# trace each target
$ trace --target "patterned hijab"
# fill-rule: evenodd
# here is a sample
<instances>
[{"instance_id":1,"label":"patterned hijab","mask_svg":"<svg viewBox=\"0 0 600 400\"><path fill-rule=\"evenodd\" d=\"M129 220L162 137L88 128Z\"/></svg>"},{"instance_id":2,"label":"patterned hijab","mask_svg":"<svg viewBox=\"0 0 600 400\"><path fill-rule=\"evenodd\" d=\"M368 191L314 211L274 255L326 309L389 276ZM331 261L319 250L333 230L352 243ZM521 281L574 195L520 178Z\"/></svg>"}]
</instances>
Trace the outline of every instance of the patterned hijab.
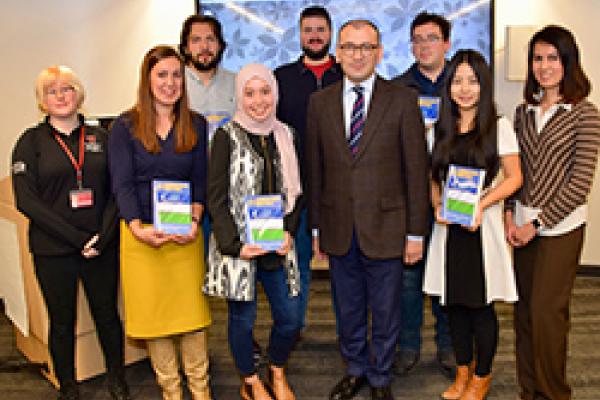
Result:
<instances>
[{"instance_id":1,"label":"patterned hijab","mask_svg":"<svg viewBox=\"0 0 600 400\"><path fill-rule=\"evenodd\" d=\"M273 132L274 137L277 149L281 157L284 190L287 202L286 213L292 212L297 198L302 192L300 184L298 163L291 130L284 124L278 120L275 115L276 106L278 101L278 87L274 76L271 70L265 66L260 64L248 64L237 73L236 80L236 111L233 119L244 128L253 134L258 135L268 135ZM243 108L243 91L248 81L254 78L261 79L269 85L273 94L273 105L271 113L264 121L257 121L247 114Z\"/></svg>"}]
</instances>

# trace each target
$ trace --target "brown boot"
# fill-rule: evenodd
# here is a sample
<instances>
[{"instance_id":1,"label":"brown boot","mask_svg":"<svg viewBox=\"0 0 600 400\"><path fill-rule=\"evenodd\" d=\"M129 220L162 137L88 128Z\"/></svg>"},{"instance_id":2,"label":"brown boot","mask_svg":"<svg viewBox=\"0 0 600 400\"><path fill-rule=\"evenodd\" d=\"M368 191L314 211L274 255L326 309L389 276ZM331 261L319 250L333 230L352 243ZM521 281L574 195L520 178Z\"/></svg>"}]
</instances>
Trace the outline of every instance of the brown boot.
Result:
<instances>
[{"instance_id":1,"label":"brown boot","mask_svg":"<svg viewBox=\"0 0 600 400\"><path fill-rule=\"evenodd\" d=\"M271 389L274 395L276 400L297 400L289 385L286 378L284 368L282 367L277 367L273 365L270 365L268 371L268 380L267 382Z\"/></svg>"},{"instance_id":2,"label":"brown boot","mask_svg":"<svg viewBox=\"0 0 600 400\"><path fill-rule=\"evenodd\" d=\"M253 375L253 376L246 378L242 381L242 385L240 389L240 395L243 400L273 400L271 396L268 394L267 390L260 379L259 379L257 374Z\"/></svg>"},{"instance_id":3,"label":"brown boot","mask_svg":"<svg viewBox=\"0 0 600 400\"><path fill-rule=\"evenodd\" d=\"M446 400L457 400L461 398L466 389L471 376L470 366L464 365L457 366L455 380L451 386L447 390L441 394L441 397Z\"/></svg>"},{"instance_id":4,"label":"brown boot","mask_svg":"<svg viewBox=\"0 0 600 400\"><path fill-rule=\"evenodd\" d=\"M146 340L146 343L152 366L156 376L157 382L161 388L164 400L182 400L182 393L181 389L177 355L175 343L173 337L166 337L164 338L159 338Z\"/></svg>"},{"instance_id":5,"label":"brown boot","mask_svg":"<svg viewBox=\"0 0 600 400\"><path fill-rule=\"evenodd\" d=\"M208 368L209 366L207 348L207 336L205 330L201 330L181 335L181 356L184 371L187 377L188 386L193 400L211 400L210 390L208 383Z\"/></svg>"},{"instance_id":6,"label":"brown boot","mask_svg":"<svg viewBox=\"0 0 600 400\"><path fill-rule=\"evenodd\" d=\"M471 380L470 380L466 390L460 399L461 400L481 400L485 399L489 389L492 377L491 373L483 377L480 377L476 374L472 376Z\"/></svg>"}]
</instances>

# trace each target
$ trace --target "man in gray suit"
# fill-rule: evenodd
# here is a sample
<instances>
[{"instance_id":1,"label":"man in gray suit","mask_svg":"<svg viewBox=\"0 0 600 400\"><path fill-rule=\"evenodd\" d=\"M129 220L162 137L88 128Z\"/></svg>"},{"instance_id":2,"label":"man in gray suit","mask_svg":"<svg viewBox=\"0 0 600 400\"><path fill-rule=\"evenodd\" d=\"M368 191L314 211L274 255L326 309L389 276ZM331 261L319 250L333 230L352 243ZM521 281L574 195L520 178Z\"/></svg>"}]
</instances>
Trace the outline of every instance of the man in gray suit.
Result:
<instances>
[{"instance_id":1,"label":"man in gray suit","mask_svg":"<svg viewBox=\"0 0 600 400\"><path fill-rule=\"evenodd\" d=\"M318 256L329 258L331 275L339 308L340 349L347 363L346 375L331 391L330 400L352 399L365 383L370 383L372 399L393 399L390 388L392 364L400 326L400 309L403 264L413 264L422 258L423 238L428 228L427 209L429 200L428 165L423 123L414 92L384 80L375 74L375 68L384 53L376 25L366 20L352 20L340 27L336 55L344 73L344 80L311 95L307 121L307 146L306 151L310 222L313 230L313 249ZM368 340L368 313L370 309L372 326L370 349Z\"/></svg>"}]
</instances>

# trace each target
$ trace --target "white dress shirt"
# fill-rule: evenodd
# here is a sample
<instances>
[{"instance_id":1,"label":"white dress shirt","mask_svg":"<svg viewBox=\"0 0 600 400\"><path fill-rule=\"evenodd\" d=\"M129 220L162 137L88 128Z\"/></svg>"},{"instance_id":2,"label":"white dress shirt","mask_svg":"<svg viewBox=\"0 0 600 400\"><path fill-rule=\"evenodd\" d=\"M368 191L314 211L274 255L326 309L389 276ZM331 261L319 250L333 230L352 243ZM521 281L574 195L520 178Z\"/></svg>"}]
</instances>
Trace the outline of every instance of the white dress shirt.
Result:
<instances>
[{"instance_id":1,"label":"white dress shirt","mask_svg":"<svg viewBox=\"0 0 600 400\"><path fill-rule=\"evenodd\" d=\"M364 118L366 121L370 102L372 96L374 83L377 75L373 74L370 77L358 84L351 81L345 76L343 80L343 91L342 89L344 117L346 139L349 138L350 134L351 116L354 103L356 101L357 95L353 88L357 86L363 87L364 105Z\"/></svg>"}]
</instances>

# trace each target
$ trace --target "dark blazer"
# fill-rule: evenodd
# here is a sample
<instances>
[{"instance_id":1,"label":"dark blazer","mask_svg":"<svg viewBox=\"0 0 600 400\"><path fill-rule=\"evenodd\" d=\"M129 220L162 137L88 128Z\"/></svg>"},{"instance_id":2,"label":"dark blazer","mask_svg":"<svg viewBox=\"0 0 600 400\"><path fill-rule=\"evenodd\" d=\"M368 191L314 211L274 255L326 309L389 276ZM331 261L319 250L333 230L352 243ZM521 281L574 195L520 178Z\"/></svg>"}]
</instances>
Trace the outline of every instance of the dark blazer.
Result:
<instances>
[{"instance_id":1,"label":"dark blazer","mask_svg":"<svg viewBox=\"0 0 600 400\"><path fill-rule=\"evenodd\" d=\"M429 199L428 164L423 122L414 91L378 77L375 82L364 129L356 157L351 156L345 135L342 92L343 80L331 85L312 95L309 104L307 123L307 139L306 158L308 169L308 202L311 227L319 229L320 249L329 255L342 256L350 249L353 230L356 231L361 250L368 257L376 260L402 257L407 234L424 236L427 232Z\"/></svg>"}]
</instances>

